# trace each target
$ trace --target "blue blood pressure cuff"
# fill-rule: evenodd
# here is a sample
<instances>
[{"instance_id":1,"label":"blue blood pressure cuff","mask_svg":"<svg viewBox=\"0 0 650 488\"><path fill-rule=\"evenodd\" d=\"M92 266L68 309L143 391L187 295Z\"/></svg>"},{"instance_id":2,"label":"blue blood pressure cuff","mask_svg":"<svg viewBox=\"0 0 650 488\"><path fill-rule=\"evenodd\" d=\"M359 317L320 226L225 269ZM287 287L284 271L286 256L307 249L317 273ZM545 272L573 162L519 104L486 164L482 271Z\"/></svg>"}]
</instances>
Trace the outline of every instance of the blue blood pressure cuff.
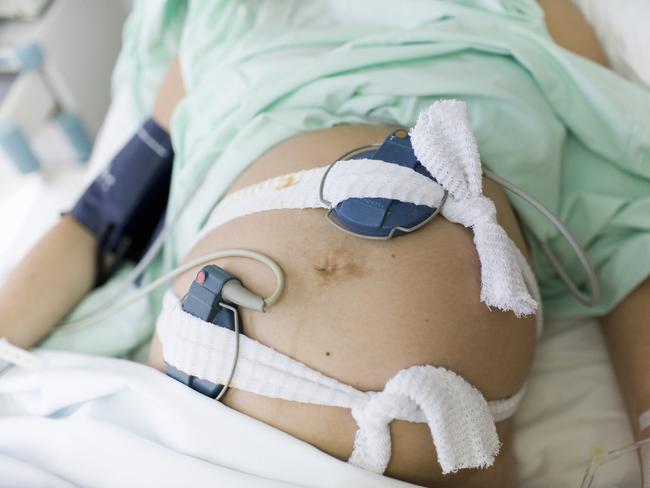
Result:
<instances>
[{"instance_id":1,"label":"blue blood pressure cuff","mask_svg":"<svg viewBox=\"0 0 650 488\"><path fill-rule=\"evenodd\" d=\"M124 259L139 260L161 227L168 199L174 155L170 135L152 119L146 121L114 158L105 170L95 179L70 211L73 217L97 237L96 287L106 281ZM113 257L109 270L104 267L104 259L107 254Z\"/></svg>"}]
</instances>

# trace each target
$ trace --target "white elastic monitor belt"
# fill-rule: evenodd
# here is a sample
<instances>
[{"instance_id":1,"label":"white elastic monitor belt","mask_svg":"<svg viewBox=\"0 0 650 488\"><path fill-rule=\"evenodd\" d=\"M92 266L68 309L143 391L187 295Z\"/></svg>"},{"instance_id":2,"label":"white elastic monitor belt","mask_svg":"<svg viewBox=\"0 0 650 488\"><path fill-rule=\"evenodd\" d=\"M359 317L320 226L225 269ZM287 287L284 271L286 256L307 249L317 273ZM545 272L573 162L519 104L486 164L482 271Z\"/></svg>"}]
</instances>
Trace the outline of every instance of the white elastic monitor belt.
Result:
<instances>
[{"instance_id":1,"label":"white elastic monitor belt","mask_svg":"<svg viewBox=\"0 0 650 488\"><path fill-rule=\"evenodd\" d=\"M383 473L390 459L391 447L389 424L394 419L425 423L429 426L443 473L449 473L463 468L484 467L492 464L500 446L494 423L512 415L523 395L523 389L508 399L487 402L479 391L458 375L446 369L432 366L414 366L400 371L387 382L382 392L363 392L312 369L300 362L241 334L236 369L230 383L231 387L271 398L350 409L358 427L353 452L349 462L371 471ZM234 354L235 332L201 320L182 310L178 298L169 291L165 297L162 311L157 322L157 333L162 345L165 361L188 374L223 385L229 376Z\"/></svg>"}]
</instances>

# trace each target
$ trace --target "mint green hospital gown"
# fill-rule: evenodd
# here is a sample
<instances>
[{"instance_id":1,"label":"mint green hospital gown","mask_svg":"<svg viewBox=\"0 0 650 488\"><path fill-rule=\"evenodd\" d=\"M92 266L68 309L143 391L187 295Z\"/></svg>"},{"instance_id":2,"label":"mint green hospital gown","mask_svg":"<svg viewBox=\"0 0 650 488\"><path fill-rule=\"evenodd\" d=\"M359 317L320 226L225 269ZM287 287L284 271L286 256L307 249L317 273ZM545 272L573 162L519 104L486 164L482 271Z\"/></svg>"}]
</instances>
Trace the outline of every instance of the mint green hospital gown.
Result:
<instances>
[{"instance_id":1,"label":"mint green hospital gown","mask_svg":"<svg viewBox=\"0 0 650 488\"><path fill-rule=\"evenodd\" d=\"M114 74L114 89L127 93L135 112L142 120L150 114L155 90L171 59L179 52L187 95L171 120L176 156L168 215L174 215L189 202L157 261L148 269L147 281L178 264L211 211L231 183L254 160L274 144L299 133L340 124L397 124L411 128L419 112L438 98L465 100L484 165L532 194L563 219L584 246L600 280L604 299L593 309L582 305L566 290L536 245L532 245L534 269L541 285L546 316L569 317L605 314L650 274L650 92L608 70L557 46L549 37L540 7L532 0L195 0L150 0L138 2L125 28L123 49ZM576 258L556 230L524 202L513 196L512 201L527 233L548 242L575 281L585 289L584 276ZM160 293L149 301L149 324L137 334L141 341L150 333Z\"/></svg>"}]
</instances>

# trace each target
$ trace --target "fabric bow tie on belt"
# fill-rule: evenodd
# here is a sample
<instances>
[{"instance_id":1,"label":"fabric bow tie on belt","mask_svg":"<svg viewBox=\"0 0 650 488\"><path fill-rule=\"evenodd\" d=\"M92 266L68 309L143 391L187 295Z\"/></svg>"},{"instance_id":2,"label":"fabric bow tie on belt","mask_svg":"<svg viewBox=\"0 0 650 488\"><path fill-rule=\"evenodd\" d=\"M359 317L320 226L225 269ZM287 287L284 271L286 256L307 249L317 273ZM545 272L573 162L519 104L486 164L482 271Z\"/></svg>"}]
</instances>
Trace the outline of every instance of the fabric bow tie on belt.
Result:
<instances>
[{"instance_id":1,"label":"fabric bow tie on belt","mask_svg":"<svg viewBox=\"0 0 650 488\"><path fill-rule=\"evenodd\" d=\"M534 314L538 305L529 292L524 275L530 270L522 254L497 221L495 204L482 194L482 170L476 140L469 124L465 103L458 101L444 101L436 103L421 113L415 126L411 131L411 139L414 151L419 160L449 193L450 197L441 210L442 215L450 221L473 229L474 241L481 265L481 301L489 306L512 311L518 316Z\"/></svg>"},{"instance_id":2,"label":"fabric bow tie on belt","mask_svg":"<svg viewBox=\"0 0 650 488\"><path fill-rule=\"evenodd\" d=\"M227 196L216 206L195 242L217 227L231 220L265 210L313 208L331 208L350 198L387 198L435 208L448 220L472 229L481 267L481 301L490 307L513 312L520 317L537 312L538 303L530 294L535 278L522 254L497 221L495 204L482 194L482 169L476 141L468 121L465 102L453 100L437 101L421 113L415 126L410 132L412 147L419 162L434 177L435 181L407 167L367 158L337 161L329 167L315 168L277 177L248 187Z\"/></svg>"}]
</instances>

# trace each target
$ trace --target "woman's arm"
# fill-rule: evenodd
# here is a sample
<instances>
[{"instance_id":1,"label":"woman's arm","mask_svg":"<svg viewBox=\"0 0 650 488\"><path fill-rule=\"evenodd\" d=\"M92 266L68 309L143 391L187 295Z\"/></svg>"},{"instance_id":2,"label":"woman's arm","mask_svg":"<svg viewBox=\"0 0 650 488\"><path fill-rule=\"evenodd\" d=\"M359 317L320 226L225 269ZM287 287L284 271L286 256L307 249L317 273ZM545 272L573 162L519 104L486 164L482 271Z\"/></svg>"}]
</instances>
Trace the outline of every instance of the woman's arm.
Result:
<instances>
[{"instance_id":1,"label":"woman's arm","mask_svg":"<svg viewBox=\"0 0 650 488\"><path fill-rule=\"evenodd\" d=\"M95 272L94 263L96 237L69 215L66 215L38 242L12 272L5 283L0 289L0 337L5 337L12 343L21 347L30 347L40 340L86 295L93 285Z\"/></svg>"},{"instance_id":2,"label":"woman's arm","mask_svg":"<svg viewBox=\"0 0 650 488\"><path fill-rule=\"evenodd\" d=\"M12 343L21 347L31 347L45 337L56 324L60 322L91 289L95 278L95 255L97 242L95 236L70 215L66 215L48 231L11 273L7 280L0 288L0 337L5 337ZM184 95L182 84L177 82L180 77L178 61L174 60L159 88L154 106L153 118L163 129L168 130L171 117L178 102Z\"/></svg>"},{"instance_id":3,"label":"woman's arm","mask_svg":"<svg viewBox=\"0 0 650 488\"><path fill-rule=\"evenodd\" d=\"M627 407L630 420L636 439L650 438L650 428L640 433L638 421L640 415L650 409L650 278L643 283L609 314L601 321L611 357ZM595 34L576 6L568 0L538 0L545 12L548 30L555 41L563 47L603 65L608 66L606 58Z\"/></svg>"},{"instance_id":4,"label":"woman's arm","mask_svg":"<svg viewBox=\"0 0 650 488\"><path fill-rule=\"evenodd\" d=\"M607 316L603 320L603 328L612 360L627 407L631 423L636 439L650 438L650 429L640 432L638 421L640 415L650 409L650 277L633 292Z\"/></svg>"},{"instance_id":5,"label":"woman's arm","mask_svg":"<svg viewBox=\"0 0 650 488\"><path fill-rule=\"evenodd\" d=\"M595 33L578 8L569 0L537 0L544 11L547 27L551 36L557 44L569 50L604 66L608 66L607 59Z\"/></svg>"}]
</instances>

